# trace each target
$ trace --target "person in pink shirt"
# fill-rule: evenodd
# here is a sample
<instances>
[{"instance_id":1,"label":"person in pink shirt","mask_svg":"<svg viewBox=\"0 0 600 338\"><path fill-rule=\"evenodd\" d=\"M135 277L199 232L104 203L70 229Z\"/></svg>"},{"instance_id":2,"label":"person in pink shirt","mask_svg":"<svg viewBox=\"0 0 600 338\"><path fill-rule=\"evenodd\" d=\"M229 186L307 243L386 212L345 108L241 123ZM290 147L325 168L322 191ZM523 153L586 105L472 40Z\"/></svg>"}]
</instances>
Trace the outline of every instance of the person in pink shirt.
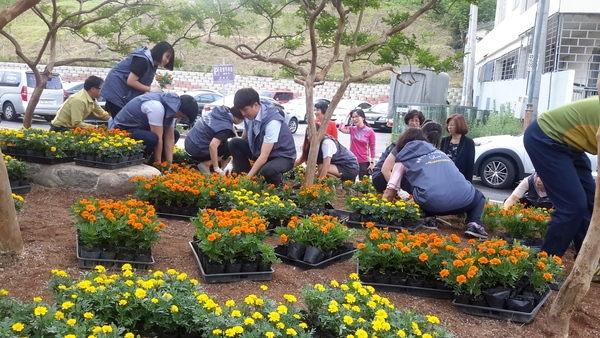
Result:
<instances>
[{"instance_id":1,"label":"person in pink shirt","mask_svg":"<svg viewBox=\"0 0 600 338\"><path fill-rule=\"evenodd\" d=\"M359 180L363 178L366 174L368 176L373 169L376 158L376 136L374 131L367 125L365 114L363 110L358 108L353 110L347 115L351 118L353 125L351 126L345 126L344 123L340 123L339 129L341 133L350 134L351 139L350 146L350 151L356 156L359 163Z\"/></svg>"}]
</instances>

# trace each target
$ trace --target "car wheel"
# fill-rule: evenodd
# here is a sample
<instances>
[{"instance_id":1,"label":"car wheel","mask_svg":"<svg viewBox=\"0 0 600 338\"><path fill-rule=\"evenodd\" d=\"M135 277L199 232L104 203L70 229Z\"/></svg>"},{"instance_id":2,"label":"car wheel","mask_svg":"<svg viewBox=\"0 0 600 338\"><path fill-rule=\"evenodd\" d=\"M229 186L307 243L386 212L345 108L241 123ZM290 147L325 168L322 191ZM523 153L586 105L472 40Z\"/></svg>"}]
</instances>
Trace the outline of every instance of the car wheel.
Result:
<instances>
[{"instance_id":1,"label":"car wheel","mask_svg":"<svg viewBox=\"0 0 600 338\"><path fill-rule=\"evenodd\" d=\"M292 117L288 123L288 126L292 134L296 133L296 132L298 128L298 121L294 116L293 119Z\"/></svg>"},{"instance_id":2,"label":"car wheel","mask_svg":"<svg viewBox=\"0 0 600 338\"><path fill-rule=\"evenodd\" d=\"M498 189L503 189L509 187L514 182L516 175L516 170L514 164L508 158L500 156L494 156L487 159L482 163L480 171L480 178L485 186Z\"/></svg>"},{"instance_id":3,"label":"car wheel","mask_svg":"<svg viewBox=\"0 0 600 338\"><path fill-rule=\"evenodd\" d=\"M17 121L18 119L18 117L14 107L12 103L8 102L4 105L3 110L3 114L6 120L13 121Z\"/></svg>"}]
</instances>

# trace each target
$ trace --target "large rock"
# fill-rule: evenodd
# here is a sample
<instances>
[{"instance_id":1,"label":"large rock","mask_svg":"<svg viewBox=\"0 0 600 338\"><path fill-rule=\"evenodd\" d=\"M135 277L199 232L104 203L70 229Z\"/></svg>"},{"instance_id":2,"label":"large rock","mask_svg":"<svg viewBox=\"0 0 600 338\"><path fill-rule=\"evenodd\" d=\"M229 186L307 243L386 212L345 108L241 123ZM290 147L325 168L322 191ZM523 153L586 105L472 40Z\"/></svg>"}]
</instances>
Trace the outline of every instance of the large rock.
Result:
<instances>
[{"instance_id":1,"label":"large rock","mask_svg":"<svg viewBox=\"0 0 600 338\"><path fill-rule=\"evenodd\" d=\"M68 163L51 165L47 165L32 163L28 163L29 168L28 175L30 181L36 184L48 187L53 187L68 188L77 190L95 192L100 194L123 195L132 194L135 190L135 186L131 179L136 176L141 176L149 178L156 174L161 174L156 168L143 164L119 169L111 170L93 168L82 166L78 166L73 163Z\"/></svg>"}]
</instances>

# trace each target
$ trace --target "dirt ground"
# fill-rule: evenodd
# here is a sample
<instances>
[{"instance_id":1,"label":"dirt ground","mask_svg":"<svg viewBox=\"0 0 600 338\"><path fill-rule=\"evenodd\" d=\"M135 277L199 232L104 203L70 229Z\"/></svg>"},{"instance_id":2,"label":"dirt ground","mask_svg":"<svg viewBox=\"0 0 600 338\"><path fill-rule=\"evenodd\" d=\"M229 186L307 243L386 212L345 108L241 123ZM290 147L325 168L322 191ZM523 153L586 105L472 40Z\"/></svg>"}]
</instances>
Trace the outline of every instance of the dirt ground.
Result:
<instances>
[{"instance_id":1,"label":"dirt ground","mask_svg":"<svg viewBox=\"0 0 600 338\"><path fill-rule=\"evenodd\" d=\"M18 216L25 248L21 255L0 254L0 288L5 288L14 296L24 301L31 301L34 296L41 296L48 300L51 296L45 289L45 282L51 278L51 269L64 269L73 277L87 272L77 267L75 231L71 226L73 220L68 213L68 208L81 198L87 198L92 194L71 190L46 188L34 185L30 193L25 195L25 208ZM548 302L540 309L534 321L529 324L523 324L463 314L454 309L450 301L418 297L395 293L380 292L399 308L410 309L422 314L431 314L439 317L457 337L524 337L533 338L544 337L542 330L547 321L550 304L556 297L556 293L551 295ZM281 300L284 293L292 293L299 297L301 288L307 283L327 283L333 279L340 281L346 280L351 272L356 272L356 262L345 261L323 269L304 270L285 264L274 264L275 273L270 281L262 282L245 281L221 284L203 284L206 291L217 296L220 301L230 299L241 300L248 294L258 292L260 284L269 285L267 293L272 299ZM203 281L188 243L192 239L193 228L187 221L163 219L167 226L162 235L162 241L152 248L155 261L154 270L164 270L171 268L188 273L190 277ZM583 302L579 304L571 320L571 337L600 337L600 284L593 284ZM454 218L446 218L455 225L449 226L442 225L437 231L446 234L454 232L462 236L463 229ZM569 251L563 258L569 270L573 263L573 252ZM341 208L339 198L335 204ZM95 196L105 198L115 196Z\"/></svg>"}]
</instances>

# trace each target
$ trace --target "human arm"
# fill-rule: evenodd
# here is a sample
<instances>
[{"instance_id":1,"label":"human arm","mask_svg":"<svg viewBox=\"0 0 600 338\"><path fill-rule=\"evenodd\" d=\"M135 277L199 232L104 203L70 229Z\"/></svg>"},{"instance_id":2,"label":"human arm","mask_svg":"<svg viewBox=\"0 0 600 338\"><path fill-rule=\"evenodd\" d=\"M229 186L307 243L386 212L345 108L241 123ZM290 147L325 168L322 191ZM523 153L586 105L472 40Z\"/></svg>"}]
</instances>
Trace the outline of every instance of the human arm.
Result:
<instances>
[{"instance_id":1,"label":"human arm","mask_svg":"<svg viewBox=\"0 0 600 338\"><path fill-rule=\"evenodd\" d=\"M345 120L346 122L351 115L351 113L349 113L346 118L342 121L340 123L338 129L339 127L339 131L345 134L349 134L352 126L346 126L344 122Z\"/></svg>"},{"instance_id":2,"label":"human arm","mask_svg":"<svg viewBox=\"0 0 600 338\"><path fill-rule=\"evenodd\" d=\"M111 116L110 113L109 113L102 108L101 108L97 102L98 101L94 101L94 104L92 109L92 113L97 117L102 119L106 121L108 121Z\"/></svg>"},{"instance_id":3,"label":"human arm","mask_svg":"<svg viewBox=\"0 0 600 338\"><path fill-rule=\"evenodd\" d=\"M375 132L371 129L369 134L368 136L369 146L368 144L369 149L370 163L368 169L372 170L375 165L376 159L376 137Z\"/></svg>"},{"instance_id":4,"label":"human arm","mask_svg":"<svg viewBox=\"0 0 600 338\"><path fill-rule=\"evenodd\" d=\"M164 158L166 162L172 163L173 161L173 154L175 143L174 134L174 130L175 128L171 126L167 128L164 132L163 139L163 148Z\"/></svg>"},{"instance_id":5,"label":"human arm","mask_svg":"<svg viewBox=\"0 0 600 338\"><path fill-rule=\"evenodd\" d=\"M382 174L386 180L387 181L389 181L392 173L393 168L395 164L395 160L396 154L392 151L387 157L381 169Z\"/></svg>"},{"instance_id":6,"label":"human arm","mask_svg":"<svg viewBox=\"0 0 600 338\"><path fill-rule=\"evenodd\" d=\"M529 177L528 177L524 179L523 179L511 194L505 201L503 206L507 209L511 207L518 199L522 198L529 188L529 184L528 181Z\"/></svg>"},{"instance_id":7,"label":"human arm","mask_svg":"<svg viewBox=\"0 0 600 338\"><path fill-rule=\"evenodd\" d=\"M148 61L141 57L133 57L131 64L129 68L130 72L127 78L126 84L134 89L144 92L150 92L152 86L143 84L139 80L140 76L145 73L148 67Z\"/></svg>"},{"instance_id":8,"label":"human arm","mask_svg":"<svg viewBox=\"0 0 600 338\"><path fill-rule=\"evenodd\" d=\"M269 155L272 150L274 146L274 143L270 143L264 142L263 143L261 147L261 152L259 156L254 163L247 176L251 178L251 177L256 176L262 167L263 166L267 163Z\"/></svg>"},{"instance_id":9,"label":"human arm","mask_svg":"<svg viewBox=\"0 0 600 338\"><path fill-rule=\"evenodd\" d=\"M394 166L390 178L387 185L387 189L384 192L383 197L391 201L395 198L398 190L400 190L401 182L403 176L407 169L401 162L397 162Z\"/></svg>"},{"instance_id":10,"label":"human arm","mask_svg":"<svg viewBox=\"0 0 600 338\"><path fill-rule=\"evenodd\" d=\"M84 128L88 127L92 127L92 125L82 121L89 115L86 112L87 104L85 101L72 99L73 101L69 103L68 107L64 107L66 108L70 114L65 116L70 116L71 121L66 125L68 126Z\"/></svg>"}]
</instances>

